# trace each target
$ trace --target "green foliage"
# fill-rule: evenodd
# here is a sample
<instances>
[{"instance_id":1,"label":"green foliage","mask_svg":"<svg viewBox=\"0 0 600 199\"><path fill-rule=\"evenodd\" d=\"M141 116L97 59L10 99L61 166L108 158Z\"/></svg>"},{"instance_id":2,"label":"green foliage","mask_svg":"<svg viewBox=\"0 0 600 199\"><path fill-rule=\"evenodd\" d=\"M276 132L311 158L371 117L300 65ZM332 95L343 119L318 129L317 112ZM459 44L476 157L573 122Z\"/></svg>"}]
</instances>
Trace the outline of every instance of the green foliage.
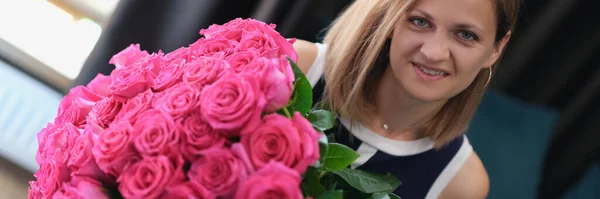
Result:
<instances>
[{"instance_id":1,"label":"green foliage","mask_svg":"<svg viewBox=\"0 0 600 199\"><path fill-rule=\"evenodd\" d=\"M321 137L319 140L320 160L314 165L309 167L303 175L303 180L301 186L302 192L305 196L320 199L363 198L370 199L398 199L399 197L392 193L397 187L401 185L400 181L390 174L382 175L349 168L349 167L360 155L350 147L336 143L332 134L328 135L325 132L335 126L335 116L324 103L320 102L313 107L312 90L310 83L304 74L292 60L288 58L295 75L294 87L291 99L287 106L277 112L290 118L294 112L299 112L310 121L315 130L321 132Z\"/></svg>"}]
</instances>

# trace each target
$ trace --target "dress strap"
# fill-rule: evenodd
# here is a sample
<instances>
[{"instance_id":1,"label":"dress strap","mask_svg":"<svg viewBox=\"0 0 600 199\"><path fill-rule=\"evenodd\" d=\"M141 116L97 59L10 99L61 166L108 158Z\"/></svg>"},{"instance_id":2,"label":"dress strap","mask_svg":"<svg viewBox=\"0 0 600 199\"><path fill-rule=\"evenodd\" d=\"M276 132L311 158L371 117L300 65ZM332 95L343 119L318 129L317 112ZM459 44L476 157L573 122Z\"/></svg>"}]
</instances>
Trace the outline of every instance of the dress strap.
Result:
<instances>
[{"instance_id":1,"label":"dress strap","mask_svg":"<svg viewBox=\"0 0 600 199\"><path fill-rule=\"evenodd\" d=\"M425 198L428 199L434 199L438 198L441 193L456 175L458 173L472 153L473 152L473 148L468 139L466 135L463 135L464 139L460 148L458 151L437 178L428 192Z\"/></svg>"}]
</instances>

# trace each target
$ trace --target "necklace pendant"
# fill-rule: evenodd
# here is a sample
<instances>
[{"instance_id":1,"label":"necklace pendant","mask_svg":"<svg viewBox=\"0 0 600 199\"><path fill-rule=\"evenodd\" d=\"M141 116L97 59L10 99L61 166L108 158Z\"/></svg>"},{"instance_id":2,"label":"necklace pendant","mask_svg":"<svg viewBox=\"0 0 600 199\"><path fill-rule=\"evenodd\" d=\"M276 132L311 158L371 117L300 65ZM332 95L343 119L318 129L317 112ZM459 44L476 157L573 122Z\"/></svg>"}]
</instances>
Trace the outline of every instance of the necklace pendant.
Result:
<instances>
[{"instance_id":1,"label":"necklace pendant","mask_svg":"<svg viewBox=\"0 0 600 199\"><path fill-rule=\"evenodd\" d=\"M385 130L388 130L388 125L386 124L384 124L383 127Z\"/></svg>"}]
</instances>

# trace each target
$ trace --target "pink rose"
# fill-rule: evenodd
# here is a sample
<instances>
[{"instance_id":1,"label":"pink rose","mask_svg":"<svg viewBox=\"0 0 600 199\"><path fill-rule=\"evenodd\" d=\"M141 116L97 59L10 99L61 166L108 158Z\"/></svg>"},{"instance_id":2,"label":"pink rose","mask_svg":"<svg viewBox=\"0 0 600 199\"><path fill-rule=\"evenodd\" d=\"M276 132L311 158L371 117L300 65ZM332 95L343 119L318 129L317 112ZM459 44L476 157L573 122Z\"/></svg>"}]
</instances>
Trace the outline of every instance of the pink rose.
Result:
<instances>
[{"instance_id":1,"label":"pink rose","mask_svg":"<svg viewBox=\"0 0 600 199\"><path fill-rule=\"evenodd\" d=\"M246 51L238 52L234 53L225 59L228 61L231 67L234 71L239 73L250 63L257 57L261 55L260 54L257 49L249 49Z\"/></svg>"},{"instance_id":2,"label":"pink rose","mask_svg":"<svg viewBox=\"0 0 600 199\"><path fill-rule=\"evenodd\" d=\"M241 65L237 68L235 68L236 72L240 73L251 74L257 74L257 76L261 77L260 81L263 82L262 77L260 73L266 68L270 68L272 66L270 65L275 65L279 64L278 60L276 59L272 59L258 56L254 58L251 62L247 63L248 64ZM275 66L276 69L280 67L276 66Z\"/></svg>"},{"instance_id":3,"label":"pink rose","mask_svg":"<svg viewBox=\"0 0 600 199\"><path fill-rule=\"evenodd\" d=\"M241 130L252 131L260 122L260 116L265 104L264 97L260 90L260 84L256 76L249 75L245 75L229 73L211 85L206 86L202 92L201 99L202 114L204 118L214 129L219 130L223 133L225 137L233 137L238 136Z\"/></svg>"},{"instance_id":4,"label":"pink rose","mask_svg":"<svg viewBox=\"0 0 600 199\"><path fill-rule=\"evenodd\" d=\"M273 112L282 108L286 106L289 102L293 92L293 83L295 77L291 66L288 60L282 57L277 64L277 59L272 59L271 64L267 67L263 68L260 74L263 78L261 83L262 87L261 89L265 95L267 102L265 109L266 112Z\"/></svg>"},{"instance_id":5,"label":"pink rose","mask_svg":"<svg viewBox=\"0 0 600 199\"><path fill-rule=\"evenodd\" d=\"M160 107L162 103L162 97L167 93L165 92L156 92L158 93L154 93L153 98L151 104L152 108L156 109L156 107Z\"/></svg>"},{"instance_id":6,"label":"pink rose","mask_svg":"<svg viewBox=\"0 0 600 199\"><path fill-rule=\"evenodd\" d=\"M173 118L166 113L158 110L151 109L140 114L138 120L133 126L133 130L136 134L133 139L134 145L138 152L144 156L151 156L162 155L170 157L178 154L178 150L180 138L180 129L176 126Z\"/></svg>"},{"instance_id":7,"label":"pink rose","mask_svg":"<svg viewBox=\"0 0 600 199\"><path fill-rule=\"evenodd\" d=\"M165 189L169 184L182 182L185 178L180 178L178 172L182 172L172 164L168 157L160 156L151 157L147 156L140 161L134 164L123 173L117 180L119 184L119 190L124 198L158 198L165 190Z\"/></svg>"},{"instance_id":8,"label":"pink rose","mask_svg":"<svg viewBox=\"0 0 600 199\"><path fill-rule=\"evenodd\" d=\"M244 31L241 29L233 29L222 33L221 36L229 40L235 41L238 42L241 40L242 36Z\"/></svg>"},{"instance_id":9,"label":"pink rose","mask_svg":"<svg viewBox=\"0 0 600 199\"><path fill-rule=\"evenodd\" d=\"M76 126L77 127L83 127L86 123L86 117L93 107L93 104L88 105L80 104L79 102L75 101L74 101L72 106L68 107L63 115L58 115L55 119L55 123L58 124L71 124Z\"/></svg>"},{"instance_id":10,"label":"pink rose","mask_svg":"<svg viewBox=\"0 0 600 199\"><path fill-rule=\"evenodd\" d=\"M200 156L202 151L208 148L213 147L224 147L228 141L217 131L211 128L210 125L203 120L201 115L199 114L192 114L184 118L181 123L181 128L183 132L183 142L181 145L181 151L184 156L188 161L193 162Z\"/></svg>"},{"instance_id":11,"label":"pink rose","mask_svg":"<svg viewBox=\"0 0 600 199\"><path fill-rule=\"evenodd\" d=\"M286 57L282 56L279 59L278 69L286 75L286 81L290 82L294 82L296 78L294 72L290 63L287 59Z\"/></svg>"},{"instance_id":12,"label":"pink rose","mask_svg":"<svg viewBox=\"0 0 600 199\"><path fill-rule=\"evenodd\" d=\"M209 26L209 30L211 28L215 28L217 27L225 29L235 29L240 28L240 26L244 23L248 21L246 20L241 18L237 18L232 20L231 20L221 25L215 25Z\"/></svg>"},{"instance_id":13,"label":"pink rose","mask_svg":"<svg viewBox=\"0 0 600 199\"><path fill-rule=\"evenodd\" d=\"M114 64L117 69L130 66L147 56L149 55L148 52L140 50L140 45L138 44L131 44L126 48L113 56L109 61L109 64Z\"/></svg>"},{"instance_id":14,"label":"pink rose","mask_svg":"<svg viewBox=\"0 0 600 199\"><path fill-rule=\"evenodd\" d=\"M217 24L213 24L209 26L209 27L205 29L201 29L199 33L208 39L213 38L219 36L227 35L227 32L232 31L240 31L243 29L239 29L239 24L243 23L245 21L240 18L236 18L236 19L230 21L222 25Z\"/></svg>"},{"instance_id":15,"label":"pink rose","mask_svg":"<svg viewBox=\"0 0 600 199\"><path fill-rule=\"evenodd\" d=\"M200 34L206 33L205 34L205 38L210 39L218 36L226 38L226 39L235 41L239 42L241 38L243 30L244 29L237 29L234 27L223 27L215 24L208 27L210 28L207 29L201 29ZM215 32L210 32L213 31Z\"/></svg>"},{"instance_id":16,"label":"pink rose","mask_svg":"<svg viewBox=\"0 0 600 199\"><path fill-rule=\"evenodd\" d=\"M53 199L85 199L89 198L100 199L109 199L108 195L103 191L102 183L94 179L86 177L75 176L70 183L64 183L60 191L56 192L53 197Z\"/></svg>"},{"instance_id":17,"label":"pink rose","mask_svg":"<svg viewBox=\"0 0 600 199\"><path fill-rule=\"evenodd\" d=\"M122 102L112 97L108 97L103 99L96 103L87 117L87 124L93 124L100 127L104 129L108 127L113 121L122 108L123 104Z\"/></svg>"},{"instance_id":18,"label":"pink rose","mask_svg":"<svg viewBox=\"0 0 600 199\"><path fill-rule=\"evenodd\" d=\"M246 168L246 171L247 169L249 175L252 175L255 171L257 169L255 169L253 164L249 157L247 152L245 148L242 143L238 142L236 142L231 145L231 147L232 153L238 157L242 162Z\"/></svg>"},{"instance_id":19,"label":"pink rose","mask_svg":"<svg viewBox=\"0 0 600 199\"><path fill-rule=\"evenodd\" d=\"M264 34L272 40L277 48L278 53L277 57L284 55L291 58L295 62L297 62L298 56L292 44L297 40L293 39L287 39L281 36L279 32L276 31L276 25L272 24L267 24L261 21L253 19L245 19L237 18L222 25L210 25L207 29L203 29L199 32L207 39L218 37L225 37L228 39L240 41L242 36L239 32L255 32L259 33Z\"/></svg>"},{"instance_id":20,"label":"pink rose","mask_svg":"<svg viewBox=\"0 0 600 199\"><path fill-rule=\"evenodd\" d=\"M144 91L149 89L152 84L148 83L153 81L149 78L148 72L142 69L140 65L135 65L135 66L124 68L115 69L111 74L113 80L109 86L113 95L121 100L126 100L135 96Z\"/></svg>"},{"instance_id":21,"label":"pink rose","mask_svg":"<svg viewBox=\"0 0 600 199\"><path fill-rule=\"evenodd\" d=\"M137 63L135 64L143 70L143 71L147 72L147 78L151 81L147 82L151 85L152 85L152 80L158 76L161 70L167 63L166 59L164 58L164 54L160 49L157 53L153 53L150 55L144 58Z\"/></svg>"},{"instance_id":22,"label":"pink rose","mask_svg":"<svg viewBox=\"0 0 600 199\"><path fill-rule=\"evenodd\" d=\"M302 181L300 174L280 163L276 162L270 162L270 163L253 175L252 175L245 181L241 184L235 196L236 199L252 199L273 198L302 199L303 195L300 189L301 179Z\"/></svg>"},{"instance_id":23,"label":"pink rose","mask_svg":"<svg viewBox=\"0 0 600 199\"><path fill-rule=\"evenodd\" d=\"M159 198L170 199L216 199L216 196L202 185L188 181L183 183L174 185L167 187L165 193Z\"/></svg>"},{"instance_id":24,"label":"pink rose","mask_svg":"<svg viewBox=\"0 0 600 199\"><path fill-rule=\"evenodd\" d=\"M277 47L278 47L280 55L284 55L288 57L293 61L297 63L298 59L298 55L294 48L293 43L295 43L296 39L286 39L279 34L275 29L271 28L264 28L264 25L262 31L263 30L264 34L265 34L272 38Z\"/></svg>"},{"instance_id":25,"label":"pink rose","mask_svg":"<svg viewBox=\"0 0 600 199\"><path fill-rule=\"evenodd\" d=\"M239 40L242 35L236 35L243 31L252 32L259 31L264 28L268 28L275 29L276 25L274 24L267 24L261 21L253 19L245 19L237 18L222 25L214 24L210 26L206 29L202 29L199 33L205 36L205 38L212 38L218 36L229 36L228 40L229 39ZM233 37L238 36L240 37Z\"/></svg>"},{"instance_id":26,"label":"pink rose","mask_svg":"<svg viewBox=\"0 0 600 199\"><path fill-rule=\"evenodd\" d=\"M141 60L130 67L124 68L119 68L112 71L111 76L114 78L109 87L113 95L123 100L131 98L149 89L153 84L154 79L158 76L165 62L164 58L162 57L162 53L154 53Z\"/></svg>"},{"instance_id":27,"label":"pink rose","mask_svg":"<svg viewBox=\"0 0 600 199\"><path fill-rule=\"evenodd\" d=\"M208 38L213 38L214 35L219 33L220 32L228 30L229 29L226 29L222 28L222 25L217 24L213 24L208 27L209 28L203 29L201 29L198 33L204 36L204 38L210 39ZM234 21L233 19L232 21Z\"/></svg>"},{"instance_id":28,"label":"pink rose","mask_svg":"<svg viewBox=\"0 0 600 199\"><path fill-rule=\"evenodd\" d=\"M221 37L216 37L218 38L214 38L208 39L202 38L189 46L192 60L203 56L212 56L218 53L224 53L224 56L228 56L233 52L234 48L234 44L229 40Z\"/></svg>"},{"instance_id":29,"label":"pink rose","mask_svg":"<svg viewBox=\"0 0 600 199\"><path fill-rule=\"evenodd\" d=\"M28 189L28 199L37 199L44 198L42 191L38 184L39 184L38 181L29 181L29 185L30 185Z\"/></svg>"},{"instance_id":30,"label":"pink rose","mask_svg":"<svg viewBox=\"0 0 600 199\"><path fill-rule=\"evenodd\" d=\"M112 77L110 76L106 76L102 74L98 73L96 77L87 84L86 87L92 91L100 96L105 97L111 94L111 92L109 86L110 85L112 81Z\"/></svg>"},{"instance_id":31,"label":"pink rose","mask_svg":"<svg viewBox=\"0 0 600 199\"><path fill-rule=\"evenodd\" d=\"M193 61L194 62L187 63L183 70L183 81L192 84L207 85L213 83L221 77L228 72L230 66L227 62L220 59L215 58L211 57L200 57Z\"/></svg>"},{"instance_id":32,"label":"pink rose","mask_svg":"<svg viewBox=\"0 0 600 199\"><path fill-rule=\"evenodd\" d=\"M201 56L204 57L210 57L215 58L221 60L223 60L233 52L226 51L222 51L224 52L218 52L213 54L209 56L208 55L206 56ZM201 57L194 57L194 60L199 58Z\"/></svg>"},{"instance_id":33,"label":"pink rose","mask_svg":"<svg viewBox=\"0 0 600 199\"><path fill-rule=\"evenodd\" d=\"M115 121L111 126L100 133L98 139L95 138L92 153L100 169L107 174L113 177L117 177L132 164L138 161L140 157L136 151L132 141L133 137L133 128L127 120L123 120L119 121Z\"/></svg>"},{"instance_id":34,"label":"pink rose","mask_svg":"<svg viewBox=\"0 0 600 199\"><path fill-rule=\"evenodd\" d=\"M162 68L159 75L154 79L152 89L157 92L163 91L167 89L173 85L178 83L182 81L183 70L182 69L186 62L185 58L178 58L170 61L168 65Z\"/></svg>"},{"instance_id":35,"label":"pink rose","mask_svg":"<svg viewBox=\"0 0 600 199\"><path fill-rule=\"evenodd\" d=\"M46 161L40 164L40 168L38 170L34 175L36 177L39 188L42 196L47 197L52 196L55 192L59 190L61 185L65 182L68 182L70 179L70 172L67 166L68 156L68 151L64 150L60 148L56 148L53 154L53 156L49 157Z\"/></svg>"},{"instance_id":36,"label":"pink rose","mask_svg":"<svg viewBox=\"0 0 600 199\"><path fill-rule=\"evenodd\" d=\"M261 54L277 48L277 44L273 41L274 40L267 35L266 35L260 32L244 32L240 42L237 46L234 51L237 52L243 52L248 50L249 49L256 49Z\"/></svg>"},{"instance_id":37,"label":"pink rose","mask_svg":"<svg viewBox=\"0 0 600 199\"><path fill-rule=\"evenodd\" d=\"M275 30L276 26L275 24L269 24L265 23L265 22L250 18L248 18L237 22L233 22L232 21L231 26L237 26L234 28L242 29L248 32L263 31L267 30L268 29Z\"/></svg>"},{"instance_id":38,"label":"pink rose","mask_svg":"<svg viewBox=\"0 0 600 199\"><path fill-rule=\"evenodd\" d=\"M200 30L200 34L204 34L206 38L211 38L221 36L226 36L237 39L239 41L244 39L242 38L238 39L230 35L240 36L240 31L247 32L254 32L263 34L270 38L274 43L278 52L277 57L284 55L291 58L295 62L297 62L298 56L292 44L297 40L293 39L287 39L280 35L280 33L276 31L276 24L267 24L261 21L249 18L250 19L245 19L237 18L226 23L221 26L217 25L212 25L207 29Z\"/></svg>"},{"instance_id":39,"label":"pink rose","mask_svg":"<svg viewBox=\"0 0 600 199\"><path fill-rule=\"evenodd\" d=\"M71 150L75 143L77 137L81 134L80 130L71 124L67 123L63 125L56 125L50 124L39 132L37 136L38 140L38 153L36 157L38 164L42 163L56 155L57 148L63 152L67 152ZM68 154L64 158L68 158Z\"/></svg>"},{"instance_id":40,"label":"pink rose","mask_svg":"<svg viewBox=\"0 0 600 199\"><path fill-rule=\"evenodd\" d=\"M40 164L46 161L45 147L47 138L47 137L52 134L56 133L57 129L61 127L62 126L57 126L51 123L47 123L47 126L43 128L38 132L37 137L38 145L38 149L36 155L36 161L39 165Z\"/></svg>"},{"instance_id":41,"label":"pink rose","mask_svg":"<svg viewBox=\"0 0 600 199\"><path fill-rule=\"evenodd\" d=\"M71 89L70 89L69 93L63 97L59 104L57 115L58 118L58 116L66 114L67 109L73 104L73 101L77 92L81 92L82 89L86 87L82 86L77 86ZM60 123L65 123L61 121ZM56 117L55 120L57 119Z\"/></svg>"},{"instance_id":42,"label":"pink rose","mask_svg":"<svg viewBox=\"0 0 600 199\"><path fill-rule=\"evenodd\" d=\"M279 51L279 55L277 57L284 55L291 58L294 62L297 62L298 56L293 45L293 44L297 40L293 39L287 39L280 35L280 33L275 30L275 25L271 24L272 25L268 25L259 21L252 19L248 19L248 21L254 22L252 23L247 23L245 24L252 25L253 25L262 33L270 37L277 47ZM256 24L261 24L259 25L255 25Z\"/></svg>"},{"instance_id":43,"label":"pink rose","mask_svg":"<svg viewBox=\"0 0 600 199\"><path fill-rule=\"evenodd\" d=\"M190 49L186 47L181 47L165 55L164 57L166 61L170 61L181 58L185 59L187 61L185 62L190 61Z\"/></svg>"},{"instance_id":44,"label":"pink rose","mask_svg":"<svg viewBox=\"0 0 600 199\"><path fill-rule=\"evenodd\" d=\"M189 168L190 164L188 161L187 163L182 155L183 154L176 154L169 157L167 156L164 157L170 158L169 159L172 165L175 169L176 171L172 177L172 181L168 185L174 184L178 184L183 182L186 181L187 177L186 178L187 169Z\"/></svg>"},{"instance_id":45,"label":"pink rose","mask_svg":"<svg viewBox=\"0 0 600 199\"><path fill-rule=\"evenodd\" d=\"M98 179L102 179L104 176L103 172L101 171L96 163L92 152L94 141L95 138L96 140L98 136L89 131L88 131L76 138L75 145L71 148L70 153L70 158L67 165L72 172L72 174L93 177L91 178Z\"/></svg>"},{"instance_id":46,"label":"pink rose","mask_svg":"<svg viewBox=\"0 0 600 199\"><path fill-rule=\"evenodd\" d=\"M131 124L135 124L137 120L139 114L151 108L152 108L152 104L156 94L150 90L146 90L145 92L139 94L133 98L129 99L125 103L122 107L119 113L116 115L114 120L128 120Z\"/></svg>"},{"instance_id":47,"label":"pink rose","mask_svg":"<svg viewBox=\"0 0 600 199\"><path fill-rule=\"evenodd\" d=\"M242 182L246 179L247 173L246 169L242 161L235 156L230 149L224 148L215 148L210 148L202 152L202 156L192 164L188 174L189 179L194 183L202 185L220 197L228 198L234 194L237 188L238 184Z\"/></svg>"},{"instance_id":48,"label":"pink rose","mask_svg":"<svg viewBox=\"0 0 600 199\"><path fill-rule=\"evenodd\" d=\"M190 84L185 82L181 82L164 91L164 93L153 105L155 109L160 110L171 115L175 119L187 116L189 113L198 112L200 108L200 95L203 88L199 85Z\"/></svg>"},{"instance_id":49,"label":"pink rose","mask_svg":"<svg viewBox=\"0 0 600 199\"><path fill-rule=\"evenodd\" d=\"M302 140L303 157L301 161L296 165L295 169L302 173L305 171L308 166L313 165L319 160L320 156L319 140L321 136L320 132L316 131L312 125L307 119L303 117L301 113L295 112L292 118L292 122L294 126L297 130Z\"/></svg>"},{"instance_id":50,"label":"pink rose","mask_svg":"<svg viewBox=\"0 0 600 199\"><path fill-rule=\"evenodd\" d=\"M59 105L57 116L54 122L56 124L61 124L70 123L78 127L82 127L85 123L86 116L92 109L96 102L104 98L89 89L83 86L77 86L72 88L68 94L62 99Z\"/></svg>"},{"instance_id":51,"label":"pink rose","mask_svg":"<svg viewBox=\"0 0 600 199\"><path fill-rule=\"evenodd\" d=\"M297 113L292 120L278 114L274 113L263 117L264 123L258 127L255 131L247 134L243 134L241 140L255 168L260 169L270 162L275 161L280 162L287 166L296 170L300 173L304 173L307 167L315 162L319 157L318 138L313 135L314 131L306 131L302 123L298 125L302 128L300 132L294 121L304 119L295 117L303 117ZM315 159L315 150L317 158Z\"/></svg>"},{"instance_id":52,"label":"pink rose","mask_svg":"<svg viewBox=\"0 0 600 199\"><path fill-rule=\"evenodd\" d=\"M97 136L99 136L101 132L105 131L103 130L105 129L97 125L88 123L88 124L84 127L82 135L83 134L89 133L93 134L92 139L93 137L93 140L97 139Z\"/></svg>"},{"instance_id":53,"label":"pink rose","mask_svg":"<svg viewBox=\"0 0 600 199\"><path fill-rule=\"evenodd\" d=\"M291 66L285 57L270 59L259 57L248 64L242 69L244 73L259 74L261 83L261 91L264 93L267 104L265 108L265 112L273 112L287 105L292 95L294 76Z\"/></svg>"}]
</instances>

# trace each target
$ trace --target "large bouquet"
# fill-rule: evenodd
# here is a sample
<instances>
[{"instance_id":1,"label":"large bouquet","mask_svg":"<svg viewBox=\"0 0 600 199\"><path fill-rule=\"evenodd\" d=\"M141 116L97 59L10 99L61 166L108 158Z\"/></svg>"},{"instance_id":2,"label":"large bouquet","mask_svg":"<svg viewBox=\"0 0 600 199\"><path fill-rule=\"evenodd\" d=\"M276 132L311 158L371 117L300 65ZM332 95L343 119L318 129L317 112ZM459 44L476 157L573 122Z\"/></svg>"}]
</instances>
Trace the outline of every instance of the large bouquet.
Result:
<instances>
[{"instance_id":1,"label":"large bouquet","mask_svg":"<svg viewBox=\"0 0 600 199\"><path fill-rule=\"evenodd\" d=\"M55 120L38 133L39 149L35 159L41 168L34 174L37 180L30 182L29 198L295 198L314 197L325 198L337 198L352 196L387 198L397 196L390 194L400 183L389 175L380 175L349 169L348 165L358 157L357 153L342 144L330 143L323 131L333 127L334 119L330 112L312 106L312 89L305 77L295 64L297 55L292 45L295 40L283 38L271 25L256 20L239 18L222 25L213 25L199 32L204 36L194 43L166 54L162 52L150 53L141 50L139 44L132 44L114 56L109 62L117 68L108 76L100 74L87 85L74 87L61 101Z\"/></svg>"}]
</instances>

